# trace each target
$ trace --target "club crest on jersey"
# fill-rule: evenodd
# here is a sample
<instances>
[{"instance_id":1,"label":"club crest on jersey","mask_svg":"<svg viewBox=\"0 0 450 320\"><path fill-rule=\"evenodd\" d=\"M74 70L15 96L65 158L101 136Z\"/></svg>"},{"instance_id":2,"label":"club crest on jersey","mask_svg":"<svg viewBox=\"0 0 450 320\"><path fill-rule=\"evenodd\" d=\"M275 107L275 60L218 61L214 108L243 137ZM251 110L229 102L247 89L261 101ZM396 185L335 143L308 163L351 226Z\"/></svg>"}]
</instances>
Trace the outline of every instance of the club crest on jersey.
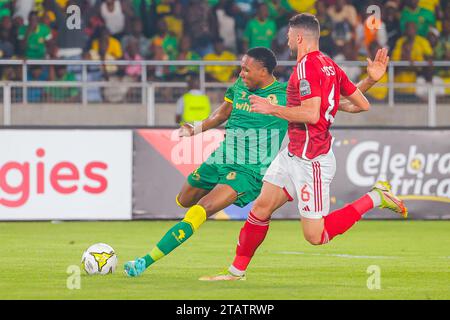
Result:
<instances>
[{"instance_id":1,"label":"club crest on jersey","mask_svg":"<svg viewBox=\"0 0 450 320\"><path fill-rule=\"evenodd\" d=\"M201 180L199 179L201 178L199 173L198 172L198 167L194 172L193 171L191 176L193 180L197 181Z\"/></svg>"},{"instance_id":2,"label":"club crest on jersey","mask_svg":"<svg viewBox=\"0 0 450 320\"><path fill-rule=\"evenodd\" d=\"M227 180L235 180L236 176L236 172L230 172L226 177Z\"/></svg>"},{"instance_id":3,"label":"club crest on jersey","mask_svg":"<svg viewBox=\"0 0 450 320\"><path fill-rule=\"evenodd\" d=\"M300 94L301 96L305 96L311 94L311 89L310 84L306 79L302 79L301 81L300 79L300 86L299 84L300 90Z\"/></svg>"},{"instance_id":4,"label":"club crest on jersey","mask_svg":"<svg viewBox=\"0 0 450 320\"><path fill-rule=\"evenodd\" d=\"M278 103L278 102L277 98L275 94L271 94L267 96L267 97L272 105L277 105Z\"/></svg>"}]
</instances>

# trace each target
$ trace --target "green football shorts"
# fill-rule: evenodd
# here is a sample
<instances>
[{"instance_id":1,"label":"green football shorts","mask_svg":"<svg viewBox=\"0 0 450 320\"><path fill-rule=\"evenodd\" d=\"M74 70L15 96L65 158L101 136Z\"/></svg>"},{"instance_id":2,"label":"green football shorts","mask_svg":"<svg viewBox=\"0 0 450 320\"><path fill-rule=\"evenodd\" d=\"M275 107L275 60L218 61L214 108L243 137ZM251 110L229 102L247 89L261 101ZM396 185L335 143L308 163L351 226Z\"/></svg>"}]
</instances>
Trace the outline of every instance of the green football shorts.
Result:
<instances>
[{"instance_id":1,"label":"green football shorts","mask_svg":"<svg viewBox=\"0 0 450 320\"><path fill-rule=\"evenodd\" d=\"M256 199L260 192L262 187L262 175L258 175L251 170L247 170L243 167L239 165L220 164L210 163L206 161L198 168L188 176L188 183L193 187L207 190L211 190L218 184L223 184L228 185L237 192L237 199L234 204L240 207L243 207Z\"/></svg>"}]
</instances>

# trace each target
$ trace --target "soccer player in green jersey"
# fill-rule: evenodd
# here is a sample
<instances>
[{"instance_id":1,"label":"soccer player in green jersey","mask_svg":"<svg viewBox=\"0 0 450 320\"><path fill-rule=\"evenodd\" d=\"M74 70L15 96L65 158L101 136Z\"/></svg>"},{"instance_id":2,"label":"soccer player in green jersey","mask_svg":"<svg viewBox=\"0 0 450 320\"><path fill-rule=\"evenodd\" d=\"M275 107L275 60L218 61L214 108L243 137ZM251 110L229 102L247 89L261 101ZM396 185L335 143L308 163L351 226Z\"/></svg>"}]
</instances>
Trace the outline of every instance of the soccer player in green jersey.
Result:
<instances>
[{"instance_id":1,"label":"soccer player in green jersey","mask_svg":"<svg viewBox=\"0 0 450 320\"><path fill-rule=\"evenodd\" d=\"M267 99L278 105L286 105L286 84L278 82L273 75L273 71L277 64L275 54L269 49L261 47L249 49L242 59L240 76L233 86L226 91L223 103L211 116L194 127L185 124L181 129L180 134L184 136L190 136L219 126L227 121L225 139L219 147L198 169L191 173L176 199L178 205L185 208L189 208L183 220L173 226L147 255L125 264L124 269L127 275L133 277L140 274L153 263L165 256L187 240L206 220L210 216L234 203L242 208L255 199L261 190L264 173L278 152L287 130L287 121L273 116L259 114L250 112L250 104L249 97L254 94Z\"/></svg>"}]
</instances>

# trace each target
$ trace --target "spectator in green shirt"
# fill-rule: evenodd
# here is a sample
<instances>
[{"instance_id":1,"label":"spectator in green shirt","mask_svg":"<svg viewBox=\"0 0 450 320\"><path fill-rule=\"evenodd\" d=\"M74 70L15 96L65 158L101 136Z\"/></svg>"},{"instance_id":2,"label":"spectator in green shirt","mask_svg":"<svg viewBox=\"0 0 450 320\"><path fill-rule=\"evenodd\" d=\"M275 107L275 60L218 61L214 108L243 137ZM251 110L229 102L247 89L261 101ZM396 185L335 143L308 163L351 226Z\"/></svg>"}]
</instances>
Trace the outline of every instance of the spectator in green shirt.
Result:
<instances>
[{"instance_id":1,"label":"spectator in green shirt","mask_svg":"<svg viewBox=\"0 0 450 320\"><path fill-rule=\"evenodd\" d=\"M444 20L442 26L442 31L438 40L435 51L436 55L435 54L436 59L441 60L450 60L450 20Z\"/></svg>"},{"instance_id":2,"label":"spectator in green shirt","mask_svg":"<svg viewBox=\"0 0 450 320\"><path fill-rule=\"evenodd\" d=\"M6 0L0 0L0 19L5 16L11 16L11 5L12 1Z\"/></svg>"},{"instance_id":3,"label":"spectator in green shirt","mask_svg":"<svg viewBox=\"0 0 450 320\"><path fill-rule=\"evenodd\" d=\"M256 47L262 47L271 48L272 44L277 32L277 28L275 22L268 18L268 6L264 3L260 3L257 7L257 11L256 18L252 19L247 23L243 39L244 41L243 50L245 53L248 49Z\"/></svg>"},{"instance_id":4,"label":"spectator in green shirt","mask_svg":"<svg viewBox=\"0 0 450 320\"><path fill-rule=\"evenodd\" d=\"M401 13L400 20L400 24L401 32L404 33L408 22L415 22L417 29L417 34L423 37L426 37L429 31L430 26L436 26L436 18L433 12L418 6L418 0L409 0L404 8Z\"/></svg>"},{"instance_id":5,"label":"spectator in green shirt","mask_svg":"<svg viewBox=\"0 0 450 320\"><path fill-rule=\"evenodd\" d=\"M151 45L161 46L163 48L164 52L169 58L169 60L176 60L178 53L178 41L176 37L171 34L168 30L167 25L164 19L160 18L157 23L157 33L151 40Z\"/></svg>"},{"instance_id":6,"label":"spectator in green shirt","mask_svg":"<svg viewBox=\"0 0 450 320\"><path fill-rule=\"evenodd\" d=\"M39 22L39 19L36 11L32 11L29 15L28 24L20 27L18 31L18 39L20 43L21 48L24 53L25 58L30 59L44 59L47 51L46 47L48 43L52 38L51 30L48 26Z\"/></svg>"},{"instance_id":7,"label":"spectator in green shirt","mask_svg":"<svg viewBox=\"0 0 450 320\"><path fill-rule=\"evenodd\" d=\"M274 20L276 23L278 28L279 27L286 24L286 19L285 15L289 12L293 11L291 10L286 10L282 5L281 1L279 0L264 0L264 2L267 6L268 10L268 18Z\"/></svg>"},{"instance_id":8,"label":"spectator in green shirt","mask_svg":"<svg viewBox=\"0 0 450 320\"><path fill-rule=\"evenodd\" d=\"M27 76L27 81L47 81L49 80L48 69L43 67L42 65L33 65L29 67L29 68ZM27 91L27 98L28 102L42 102L44 97L44 88L40 87L30 87Z\"/></svg>"},{"instance_id":9,"label":"spectator in green shirt","mask_svg":"<svg viewBox=\"0 0 450 320\"><path fill-rule=\"evenodd\" d=\"M219 2L219 0L209 0L207 1L209 6L212 7L216 6Z\"/></svg>"},{"instance_id":10,"label":"spectator in green shirt","mask_svg":"<svg viewBox=\"0 0 450 320\"><path fill-rule=\"evenodd\" d=\"M135 17L139 17L139 18L143 17L148 9L152 4L153 1L151 0L131 0L131 6ZM160 3L158 2L160 1L156 1L156 4Z\"/></svg>"},{"instance_id":11,"label":"spectator in green shirt","mask_svg":"<svg viewBox=\"0 0 450 320\"><path fill-rule=\"evenodd\" d=\"M177 60L201 60L200 55L195 52L191 50L191 39L189 35L185 35L181 38L180 45L180 51L177 57ZM175 78L182 79L189 73L198 73L200 67L196 66L170 66L170 70L174 75Z\"/></svg>"},{"instance_id":12,"label":"spectator in green shirt","mask_svg":"<svg viewBox=\"0 0 450 320\"><path fill-rule=\"evenodd\" d=\"M79 102L80 89L76 87L48 87L44 89L48 102ZM76 77L74 73L67 71L67 66L63 65L56 66L50 66L49 71L49 81L76 81Z\"/></svg>"}]
</instances>

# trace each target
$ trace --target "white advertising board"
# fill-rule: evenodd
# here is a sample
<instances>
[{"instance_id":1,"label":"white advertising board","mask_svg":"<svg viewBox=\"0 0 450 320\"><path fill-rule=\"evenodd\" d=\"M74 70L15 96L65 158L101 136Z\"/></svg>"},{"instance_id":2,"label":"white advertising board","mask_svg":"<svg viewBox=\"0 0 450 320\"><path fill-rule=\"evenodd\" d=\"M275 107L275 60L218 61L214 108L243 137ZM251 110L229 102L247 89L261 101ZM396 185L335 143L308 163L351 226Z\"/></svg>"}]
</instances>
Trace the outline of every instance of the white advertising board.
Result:
<instances>
[{"instance_id":1,"label":"white advertising board","mask_svg":"<svg viewBox=\"0 0 450 320\"><path fill-rule=\"evenodd\" d=\"M0 220L131 220L132 204L132 130L11 130L0 130Z\"/></svg>"}]
</instances>

